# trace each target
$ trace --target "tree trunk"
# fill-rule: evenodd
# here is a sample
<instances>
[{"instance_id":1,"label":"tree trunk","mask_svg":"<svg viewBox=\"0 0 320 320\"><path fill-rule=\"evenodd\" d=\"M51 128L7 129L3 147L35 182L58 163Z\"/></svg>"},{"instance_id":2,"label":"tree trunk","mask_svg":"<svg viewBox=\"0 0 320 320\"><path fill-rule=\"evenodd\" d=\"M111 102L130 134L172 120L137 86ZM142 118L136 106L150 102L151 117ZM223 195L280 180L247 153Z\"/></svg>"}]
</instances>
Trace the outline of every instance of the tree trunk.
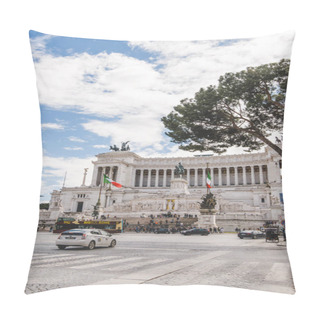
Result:
<instances>
[{"instance_id":1,"label":"tree trunk","mask_svg":"<svg viewBox=\"0 0 320 320\"><path fill-rule=\"evenodd\" d=\"M282 157L282 149L280 147L273 143L268 139L264 136L259 134L256 134L257 138L258 138L274 150Z\"/></svg>"}]
</instances>

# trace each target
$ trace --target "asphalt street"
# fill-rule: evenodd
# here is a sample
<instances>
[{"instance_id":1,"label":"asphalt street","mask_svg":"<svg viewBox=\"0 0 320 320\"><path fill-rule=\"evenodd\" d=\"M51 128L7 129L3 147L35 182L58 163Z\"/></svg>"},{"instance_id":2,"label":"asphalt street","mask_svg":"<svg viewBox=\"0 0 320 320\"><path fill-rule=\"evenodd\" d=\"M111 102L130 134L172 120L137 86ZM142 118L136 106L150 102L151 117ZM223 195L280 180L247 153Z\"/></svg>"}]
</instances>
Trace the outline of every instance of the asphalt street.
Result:
<instances>
[{"instance_id":1,"label":"asphalt street","mask_svg":"<svg viewBox=\"0 0 320 320\"><path fill-rule=\"evenodd\" d=\"M75 286L99 284L153 284L164 285L191 285L196 284L225 286L292 294L295 291L289 262L285 246L274 243L268 243L263 239L239 239L236 234L211 234L207 236L184 236L180 234L146 234L126 233L114 235L118 244L113 248L96 248L92 250L76 247L69 247L64 250L59 250L55 245L57 234L38 232L26 290L27 294L59 288Z\"/></svg>"}]
</instances>

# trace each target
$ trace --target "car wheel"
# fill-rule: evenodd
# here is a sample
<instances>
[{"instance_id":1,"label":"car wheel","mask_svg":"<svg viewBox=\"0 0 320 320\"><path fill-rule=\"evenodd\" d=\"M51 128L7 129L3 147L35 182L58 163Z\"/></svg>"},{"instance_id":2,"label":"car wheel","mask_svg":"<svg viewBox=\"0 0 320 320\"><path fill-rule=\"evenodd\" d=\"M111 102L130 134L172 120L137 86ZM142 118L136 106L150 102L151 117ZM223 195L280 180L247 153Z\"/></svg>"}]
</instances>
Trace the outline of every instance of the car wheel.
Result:
<instances>
[{"instance_id":1,"label":"car wheel","mask_svg":"<svg viewBox=\"0 0 320 320\"><path fill-rule=\"evenodd\" d=\"M95 248L95 242L93 241L91 241L88 246L88 249L91 250Z\"/></svg>"},{"instance_id":2,"label":"car wheel","mask_svg":"<svg viewBox=\"0 0 320 320\"><path fill-rule=\"evenodd\" d=\"M253 234L252 239L256 239L256 236L254 235Z\"/></svg>"},{"instance_id":3,"label":"car wheel","mask_svg":"<svg viewBox=\"0 0 320 320\"><path fill-rule=\"evenodd\" d=\"M243 236L238 237L241 239L243 239Z\"/></svg>"},{"instance_id":4,"label":"car wheel","mask_svg":"<svg viewBox=\"0 0 320 320\"><path fill-rule=\"evenodd\" d=\"M58 248L62 250L66 248L66 246L62 245L58 245Z\"/></svg>"},{"instance_id":5,"label":"car wheel","mask_svg":"<svg viewBox=\"0 0 320 320\"><path fill-rule=\"evenodd\" d=\"M116 244L116 240L112 240L110 246L110 247L114 247Z\"/></svg>"}]
</instances>

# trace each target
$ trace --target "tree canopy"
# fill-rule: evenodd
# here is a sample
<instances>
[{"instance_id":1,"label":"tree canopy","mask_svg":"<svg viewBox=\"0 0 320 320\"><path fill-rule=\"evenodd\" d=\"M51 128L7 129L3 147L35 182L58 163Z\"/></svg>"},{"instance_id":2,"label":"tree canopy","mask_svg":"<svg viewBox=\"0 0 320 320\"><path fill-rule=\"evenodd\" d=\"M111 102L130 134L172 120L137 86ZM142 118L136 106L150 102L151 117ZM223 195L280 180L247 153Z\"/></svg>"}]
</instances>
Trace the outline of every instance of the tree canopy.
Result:
<instances>
[{"instance_id":1,"label":"tree canopy","mask_svg":"<svg viewBox=\"0 0 320 320\"><path fill-rule=\"evenodd\" d=\"M285 101L290 61L284 59L276 63L272 63L254 67L249 67L245 70L235 73L227 73L219 78L218 86L210 86L205 89L201 88L192 99L183 99L179 105L175 106L173 111L161 119L168 131L166 133L174 143L180 144L179 149L194 151L205 151L209 150L219 154L224 152L231 146L244 147L247 152L260 149L265 143L281 155L283 149L277 144L269 139L272 133L282 134Z\"/></svg>"}]
</instances>

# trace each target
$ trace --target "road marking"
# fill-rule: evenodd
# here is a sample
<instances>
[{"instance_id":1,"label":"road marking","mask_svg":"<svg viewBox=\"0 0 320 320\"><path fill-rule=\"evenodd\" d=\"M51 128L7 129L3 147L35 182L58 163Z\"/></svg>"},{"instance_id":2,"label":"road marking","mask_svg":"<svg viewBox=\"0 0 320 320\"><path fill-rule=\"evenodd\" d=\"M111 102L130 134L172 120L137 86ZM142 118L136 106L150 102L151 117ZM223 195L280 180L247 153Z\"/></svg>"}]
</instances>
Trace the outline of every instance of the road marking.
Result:
<instances>
[{"instance_id":1,"label":"road marking","mask_svg":"<svg viewBox=\"0 0 320 320\"><path fill-rule=\"evenodd\" d=\"M72 262L70 263L74 263L78 261L78 260L87 259L87 260L98 259L96 255L86 255L84 256L76 256L61 258L64 260L62 261L60 260L55 258L54 260L50 259L47 259L43 261L39 261L38 263L32 263L32 267L43 267L43 266L47 267L64 266L62 265Z\"/></svg>"},{"instance_id":2,"label":"road marking","mask_svg":"<svg viewBox=\"0 0 320 320\"><path fill-rule=\"evenodd\" d=\"M117 256L118 259L114 259L110 261L110 259L108 259L108 261L103 262L102 260L106 260L101 258L101 262L89 264L83 264L85 265L70 267L73 269L84 269L97 267L109 265L126 262L142 259L144 258L140 257L124 258ZM102 269L105 270L109 270L107 269Z\"/></svg>"},{"instance_id":3,"label":"road marking","mask_svg":"<svg viewBox=\"0 0 320 320\"><path fill-rule=\"evenodd\" d=\"M292 277L291 272L290 265L287 263L274 263L271 268L269 273L266 276L264 280L264 281L281 282L291 280Z\"/></svg>"},{"instance_id":4,"label":"road marking","mask_svg":"<svg viewBox=\"0 0 320 320\"><path fill-rule=\"evenodd\" d=\"M31 260L35 261L38 260L40 261L47 258L50 259L56 259L57 257L61 257L74 256L74 254L59 254L55 255L46 255L35 257Z\"/></svg>"},{"instance_id":5,"label":"road marking","mask_svg":"<svg viewBox=\"0 0 320 320\"><path fill-rule=\"evenodd\" d=\"M163 248L159 247L154 248L146 247L138 247L134 248L134 247L127 246L119 247L118 245L117 250L140 250L147 250L154 251L156 250L161 251L165 251L186 252L190 251L190 249L168 248Z\"/></svg>"},{"instance_id":6,"label":"road marking","mask_svg":"<svg viewBox=\"0 0 320 320\"><path fill-rule=\"evenodd\" d=\"M146 269L123 275L117 277L106 281L98 282L94 284L100 284L135 283L143 283L151 280L174 272L179 270L203 263L204 262L226 254L231 251L217 251L212 253L201 256L195 257L190 258L172 262L165 265L159 266L152 268Z\"/></svg>"}]
</instances>

